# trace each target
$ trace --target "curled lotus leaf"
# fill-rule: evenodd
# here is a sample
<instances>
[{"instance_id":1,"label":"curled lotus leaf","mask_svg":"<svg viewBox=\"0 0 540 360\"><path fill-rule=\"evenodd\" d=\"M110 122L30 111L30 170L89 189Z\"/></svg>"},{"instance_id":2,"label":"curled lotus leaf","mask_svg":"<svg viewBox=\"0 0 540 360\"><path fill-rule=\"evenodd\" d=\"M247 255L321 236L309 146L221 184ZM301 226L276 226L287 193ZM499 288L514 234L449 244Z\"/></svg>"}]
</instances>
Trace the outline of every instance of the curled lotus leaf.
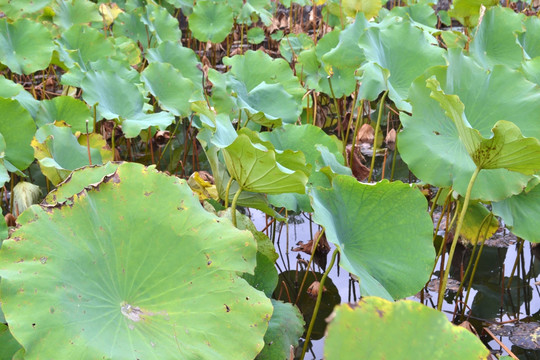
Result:
<instances>
[{"instance_id":1,"label":"curled lotus leaf","mask_svg":"<svg viewBox=\"0 0 540 360\"><path fill-rule=\"evenodd\" d=\"M264 346L263 338L273 311L270 300L239 277L237 273L254 272L256 245L251 233L234 228L228 220L218 218L203 209L185 181L133 163L125 163L101 182L77 194L65 204L32 206L17 219L22 226L1 246L0 253L2 307L12 335L25 347L25 359L57 358L62 359L202 359L229 359L232 353L236 359L253 359Z\"/></svg>"}]
</instances>

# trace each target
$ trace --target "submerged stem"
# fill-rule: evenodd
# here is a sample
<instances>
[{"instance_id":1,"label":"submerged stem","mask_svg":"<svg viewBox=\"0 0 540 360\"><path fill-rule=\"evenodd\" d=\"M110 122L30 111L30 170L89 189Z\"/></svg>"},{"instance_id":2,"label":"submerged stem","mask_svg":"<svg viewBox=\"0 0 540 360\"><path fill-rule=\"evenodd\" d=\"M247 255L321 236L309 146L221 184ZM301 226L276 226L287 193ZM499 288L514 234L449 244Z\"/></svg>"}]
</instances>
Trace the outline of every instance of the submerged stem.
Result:
<instances>
[{"instance_id":1,"label":"submerged stem","mask_svg":"<svg viewBox=\"0 0 540 360\"><path fill-rule=\"evenodd\" d=\"M379 129L382 116L382 112L384 104L384 102L388 93L388 89L387 91L385 91L380 101L379 106L379 111L376 125L375 130L373 148L372 160L368 177L368 184L372 179L372 175L374 167L377 148L377 144L378 132Z\"/></svg>"},{"instance_id":2,"label":"submerged stem","mask_svg":"<svg viewBox=\"0 0 540 360\"><path fill-rule=\"evenodd\" d=\"M315 322L317 316L321 301L324 290L324 283L328 275L334 264L336 257L339 252L337 248L333 252L330 264L324 273L320 281L320 289L318 293L316 302L311 320L309 325L304 344L300 360L303 360L305 356Z\"/></svg>"},{"instance_id":3,"label":"submerged stem","mask_svg":"<svg viewBox=\"0 0 540 360\"><path fill-rule=\"evenodd\" d=\"M465 196L462 209L461 209L457 224L456 229L449 254L445 271L441 282L440 282L437 308L440 312L442 309L442 304L445 291L450 270L451 264L455 250L467 210L471 195L473 186L476 179L481 169L480 167L476 167L476 168L470 179L467 190Z\"/></svg>"}]
</instances>

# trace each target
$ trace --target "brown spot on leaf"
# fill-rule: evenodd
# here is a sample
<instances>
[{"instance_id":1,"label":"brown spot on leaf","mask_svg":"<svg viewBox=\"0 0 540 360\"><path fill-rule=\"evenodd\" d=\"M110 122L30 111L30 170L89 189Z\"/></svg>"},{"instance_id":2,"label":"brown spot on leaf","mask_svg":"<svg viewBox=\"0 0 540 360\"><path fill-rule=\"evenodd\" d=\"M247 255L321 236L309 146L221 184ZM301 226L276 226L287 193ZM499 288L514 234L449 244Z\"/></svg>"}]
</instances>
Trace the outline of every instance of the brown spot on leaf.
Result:
<instances>
[{"instance_id":1,"label":"brown spot on leaf","mask_svg":"<svg viewBox=\"0 0 540 360\"><path fill-rule=\"evenodd\" d=\"M231 309L230 308L227 304L224 304L225 308L227 313L230 312Z\"/></svg>"}]
</instances>

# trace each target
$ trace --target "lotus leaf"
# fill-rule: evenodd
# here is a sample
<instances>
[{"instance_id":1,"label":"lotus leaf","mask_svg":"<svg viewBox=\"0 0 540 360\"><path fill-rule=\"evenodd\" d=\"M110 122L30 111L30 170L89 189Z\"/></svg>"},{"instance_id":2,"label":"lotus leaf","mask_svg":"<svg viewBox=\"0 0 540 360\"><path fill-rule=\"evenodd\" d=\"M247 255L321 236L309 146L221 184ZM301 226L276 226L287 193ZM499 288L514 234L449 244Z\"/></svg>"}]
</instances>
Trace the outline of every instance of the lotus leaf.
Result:
<instances>
[{"instance_id":1,"label":"lotus leaf","mask_svg":"<svg viewBox=\"0 0 540 360\"><path fill-rule=\"evenodd\" d=\"M6 182L10 181L10 176L8 172L4 163L5 152L6 144L4 138L0 132L0 184L4 185Z\"/></svg>"},{"instance_id":2,"label":"lotus leaf","mask_svg":"<svg viewBox=\"0 0 540 360\"><path fill-rule=\"evenodd\" d=\"M309 124L300 126L288 124L280 128L276 129L271 132L264 132L260 134L261 139L271 142L275 149L279 151L289 150L298 151L302 151L306 158L306 162L311 165L313 170L318 170L322 167L326 166L326 161L323 160L323 156L316 146L321 145L327 149L329 158L333 158L335 162L342 166L345 164L342 154L341 144L335 136L329 136L322 131L319 127ZM307 195L297 194L282 194L278 195L269 195L269 201L276 206L285 206L287 209L295 211L312 211ZM326 175L318 171L312 171L308 180L308 186L316 186L329 187L330 183ZM345 167L340 169L336 169L336 173L351 175L351 170Z\"/></svg>"},{"instance_id":3,"label":"lotus leaf","mask_svg":"<svg viewBox=\"0 0 540 360\"><path fill-rule=\"evenodd\" d=\"M58 96L51 100L44 100L40 102L40 107L35 119L37 126L42 126L48 123L53 123L56 121L64 121L70 126L74 134L76 131L84 133L93 131L93 126L92 115L86 104L84 102L68 96Z\"/></svg>"},{"instance_id":4,"label":"lotus leaf","mask_svg":"<svg viewBox=\"0 0 540 360\"><path fill-rule=\"evenodd\" d=\"M17 1L9 0L0 0L0 7L7 17L12 18L16 18L25 16L40 11L51 3L51 0L15 0Z\"/></svg>"},{"instance_id":5,"label":"lotus leaf","mask_svg":"<svg viewBox=\"0 0 540 360\"><path fill-rule=\"evenodd\" d=\"M90 154L92 160L92 164L101 164L102 160L101 155L98 149L92 148L88 149L86 145L81 145L71 131L69 127L65 126L52 124L48 124L39 128L32 143L35 151L35 156L39 161L40 167L44 175L55 185L62 181L74 170L89 164L89 159L88 150Z\"/></svg>"},{"instance_id":6,"label":"lotus leaf","mask_svg":"<svg viewBox=\"0 0 540 360\"><path fill-rule=\"evenodd\" d=\"M523 49L525 53L526 57L532 59L540 56L540 19L536 17L532 16L526 18L524 22L525 31L518 34L518 40Z\"/></svg>"},{"instance_id":7,"label":"lotus leaf","mask_svg":"<svg viewBox=\"0 0 540 360\"><path fill-rule=\"evenodd\" d=\"M444 67L434 67L413 82L409 93L413 111L412 118L402 113L401 118L404 128L399 137L398 147L403 159L418 178L428 183L441 187L451 186L463 196L476 166L466 148L453 120L449 118L436 100L430 97L431 90L427 87L426 80L434 75L440 84L441 90L448 94L458 95L464 107L463 119L467 121L465 132L470 133L477 129L480 135L473 135L476 140L481 135L484 139L491 136L494 125L501 119L507 120L518 126L524 136L540 139L540 129L534 120L536 115L540 110L540 90L533 84L529 82L519 73L502 66L495 66L491 72L484 71L471 59L465 56L457 49L449 49L449 65ZM472 199L501 200L511 195L521 193L531 176L504 169L481 170L472 190ZM509 92L516 95L511 98L505 95ZM470 83L476 84L471 88ZM484 141L496 141L492 139Z\"/></svg>"},{"instance_id":8,"label":"lotus leaf","mask_svg":"<svg viewBox=\"0 0 540 360\"><path fill-rule=\"evenodd\" d=\"M324 351L326 359L331 360L337 359L344 360L364 358L394 360L427 358L434 359L460 359L467 360L488 359L489 351L476 336L464 328L451 324L443 313L414 301L404 301L392 302L376 297L364 297L358 303L341 305L336 308L330 322Z\"/></svg>"},{"instance_id":9,"label":"lotus leaf","mask_svg":"<svg viewBox=\"0 0 540 360\"><path fill-rule=\"evenodd\" d=\"M528 186L522 193L492 204L494 214L501 217L508 228L517 236L536 243L540 241L540 235L536 220L540 211L540 189L538 177L533 177Z\"/></svg>"},{"instance_id":10,"label":"lotus leaf","mask_svg":"<svg viewBox=\"0 0 540 360\"><path fill-rule=\"evenodd\" d=\"M205 358L228 359L232 353L236 359L252 359L263 348L263 339L272 311L270 300L237 276L236 272L252 272L255 265L255 242L249 232L236 230L227 220L219 219L204 210L185 182L131 162L120 166L114 174L76 195L68 203L55 206L33 206L18 219L21 226L0 249L0 268L3 308L11 331L24 347L26 360L46 357L88 359L102 358L124 359ZM223 329L236 336L224 336ZM69 344L51 348L50 344ZM22 303L27 311L18 311Z\"/></svg>"},{"instance_id":11,"label":"lotus leaf","mask_svg":"<svg viewBox=\"0 0 540 360\"><path fill-rule=\"evenodd\" d=\"M125 12L120 13L113 24L113 30L114 36L125 36L140 44L145 50L153 45L154 38L148 30L146 25L142 21L141 17L144 13L144 7L137 7L134 11L129 13Z\"/></svg>"},{"instance_id":12,"label":"lotus leaf","mask_svg":"<svg viewBox=\"0 0 540 360\"><path fill-rule=\"evenodd\" d=\"M374 27L368 27L359 40L359 45L363 48L367 61L375 63L383 69L387 69L389 73L384 89L389 91L388 97L395 103L397 108L411 112L411 106L407 101L409 88L413 80L423 73L426 69L432 66L445 64L443 49L433 45L434 39L428 37L424 32L407 21L391 22L386 26ZM380 79L381 75L371 72L365 72L360 81L364 82L374 81L373 77ZM375 100L379 94L369 93L363 94L361 89L360 98Z\"/></svg>"},{"instance_id":13,"label":"lotus leaf","mask_svg":"<svg viewBox=\"0 0 540 360\"><path fill-rule=\"evenodd\" d=\"M287 61L291 62L294 55L295 59L303 50L307 50L313 47L314 45L313 39L303 32L299 34L290 34L283 38L280 42L279 48L281 56L287 60Z\"/></svg>"},{"instance_id":14,"label":"lotus leaf","mask_svg":"<svg viewBox=\"0 0 540 360\"><path fill-rule=\"evenodd\" d=\"M389 182L385 180L374 185L364 184L349 176L339 175L333 179L331 189L316 187L311 191L314 214L314 221L325 228L328 241L334 243L341 252L340 265L345 269L358 277L362 296L376 295L390 300L403 298L417 293L429 278L435 256L432 241L433 224L426 211L427 205L425 198L418 190L400 182Z\"/></svg>"},{"instance_id":15,"label":"lotus leaf","mask_svg":"<svg viewBox=\"0 0 540 360\"><path fill-rule=\"evenodd\" d=\"M54 22L63 29L67 29L76 24L82 24L94 22L102 22L103 19L99 12L98 7L95 3L87 0L76 0L72 1L60 0L56 2L54 9L55 14L54 18Z\"/></svg>"},{"instance_id":16,"label":"lotus leaf","mask_svg":"<svg viewBox=\"0 0 540 360\"><path fill-rule=\"evenodd\" d=\"M290 354L290 346L294 347L298 344L298 340L304 331L304 323L302 315L295 305L272 299L274 310L270 320L267 332L264 337L265 341L265 346L260 354L255 358L258 360L266 360L287 359Z\"/></svg>"},{"instance_id":17,"label":"lotus leaf","mask_svg":"<svg viewBox=\"0 0 540 360\"><path fill-rule=\"evenodd\" d=\"M355 17L359 12L363 13L366 18L370 19L374 17L378 14L382 7L382 2L378 0L342 0L340 3L344 13L350 17Z\"/></svg>"},{"instance_id":18,"label":"lotus leaf","mask_svg":"<svg viewBox=\"0 0 540 360\"><path fill-rule=\"evenodd\" d=\"M517 14L509 8L494 7L487 10L470 44L469 50L472 57L486 69L491 69L498 64L506 65L512 68L519 67L523 59L523 50L516 40L516 33L522 32L522 14Z\"/></svg>"},{"instance_id":19,"label":"lotus leaf","mask_svg":"<svg viewBox=\"0 0 540 360\"><path fill-rule=\"evenodd\" d=\"M202 0L196 2L192 13L189 17L189 27L192 32L194 37L200 41L204 42L209 41L215 43L220 43L227 37L233 25L233 12L227 2L216 2L209 0Z\"/></svg>"},{"instance_id":20,"label":"lotus leaf","mask_svg":"<svg viewBox=\"0 0 540 360\"><path fill-rule=\"evenodd\" d=\"M148 28L148 30L155 36L157 43L161 43L165 41L173 41L179 42L182 35L179 26L178 20L171 15L165 8L156 4L149 2L146 6L146 13L142 15L141 20Z\"/></svg>"},{"instance_id":21,"label":"lotus leaf","mask_svg":"<svg viewBox=\"0 0 540 360\"><path fill-rule=\"evenodd\" d=\"M305 193L305 186L308 179L304 172L305 170L305 158L301 152L285 152L281 154L277 154L273 149L269 149L258 143L253 143L248 135L242 134L236 138L232 144L222 150L228 170L231 175L238 183L241 190L245 190L253 192L263 192L269 194L277 194L287 192ZM292 168L286 168L287 165Z\"/></svg>"},{"instance_id":22,"label":"lotus leaf","mask_svg":"<svg viewBox=\"0 0 540 360\"><path fill-rule=\"evenodd\" d=\"M78 140L79 144L85 147L89 147L92 149L97 149L101 156L103 163L110 161L113 161L114 156L113 152L111 148L101 134L93 133L87 134L83 134L79 135Z\"/></svg>"},{"instance_id":23,"label":"lotus leaf","mask_svg":"<svg viewBox=\"0 0 540 360\"><path fill-rule=\"evenodd\" d=\"M9 171L24 170L33 162L33 151L30 145L36 129L34 122L28 111L21 106L18 101L9 99L0 98L0 112L2 116L0 119L0 133L5 141L4 160L4 164Z\"/></svg>"},{"instance_id":24,"label":"lotus leaf","mask_svg":"<svg viewBox=\"0 0 540 360\"><path fill-rule=\"evenodd\" d=\"M10 332L8 326L4 324L0 321L0 359L12 359L14 354L22 347L13 337Z\"/></svg>"},{"instance_id":25,"label":"lotus leaf","mask_svg":"<svg viewBox=\"0 0 540 360\"><path fill-rule=\"evenodd\" d=\"M436 27L438 22L437 15L431 5L430 6L428 1L421 1L415 4L411 4L410 6L397 6L392 8L390 14L397 15L402 17L409 18L415 22L432 28Z\"/></svg>"},{"instance_id":26,"label":"lotus leaf","mask_svg":"<svg viewBox=\"0 0 540 360\"><path fill-rule=\"evenodd\" d=\"M130 65L138 65L141 61L141 51L137 43L131 39L124 36L119 36L114 38L114 41L117 52L115 57L122 61L126 61Z\"/></svg>"},{"instance_id":27,"label":"lotus leaf","mask_svg":"<svg viewBox=\"0 0 540 360\"><path fill-rule=\"evenodd\" d=\"M195 90L192 81L186 78L175 68L171 64L155 62L148 65L141 76L148 90L155 96L162 108L177 116L188 116L191 112L190 101Z\"/></svg>"},{"instance_id":28,"label":"lotus leaf","mask_svg":"<svg viewBox=\"0 0 540 360\"><path fill-rule=\"evenodd\" d=\"M196 67L201 64L198 60L196 55L192 49L184 47L174 42L167 41L158 45L156 48L148 49L147 59L150 63L155 62L169 63L181 73L186 78L191 80L196 89L200 89L201 92L200 96L202 100L202 89L203 73Z\"/></svg>"},{"instance_id":29,"label":"lotus leaf","mask_svg":"<svg viewBox=\"0 0 540 360\"><path fill-rule=\"evenodd\" d=\"M257 27L250 29L247 33L248 38L248 42L252 44L259 44L264 41L266 37L263 29L258 27Z\"/></svg>"},{"instance_id":30,"label":"lotus leaf","mask_svg":"<svg viewBox=\"0 0 540 360\"><path fill-rule=\"evenodd\" d=\"M9 67L12 72L19 74L30 74L38 70L46 68L50 62L54 46L51 33L43 24L26 19L20 19L10 24L6 18L0 18L0 62Z\"/></svg>"},{"instance_id":31,"label":"lotus leaf","mask_svg":"<svg viewBox=\"0 0 540 360\"><path fill-rule=\"evenodd\" d=\"M30 113L32 117L35 117L39 106L39 101L35 99L30 93L26 91L22 85L13 82L0 75L0 97L5 98L10 98L19 102L22 107L26 109Z\"/></svg>"},{"instance_id":32,"label":"lotus leaf","mask_svg":"<svg viewBox=\"0 0 540 360\"><path fill-rule=\"evenodd\" d=\"M469 204L460 233L460 237L473 244L477 244L477 240L482 241L489 239L499 228L499 223L496 217L484 206L481 203L475 202Z\"/></svg>"},{"instance_id":33,"label":"lotus leaf","mask_svg":"<svg viewBox=\"0 0 540 360\"><path fill-rule=\"evenodd\" d=\"M480 14L480 10L481 6L489 7L497 4L500 2L497 0L454 0L453 3L453 8L449 12L450 16L457 19L460 23L467 27L471 28L475 27L478 23Z\"/></svg>"}]
</instances>

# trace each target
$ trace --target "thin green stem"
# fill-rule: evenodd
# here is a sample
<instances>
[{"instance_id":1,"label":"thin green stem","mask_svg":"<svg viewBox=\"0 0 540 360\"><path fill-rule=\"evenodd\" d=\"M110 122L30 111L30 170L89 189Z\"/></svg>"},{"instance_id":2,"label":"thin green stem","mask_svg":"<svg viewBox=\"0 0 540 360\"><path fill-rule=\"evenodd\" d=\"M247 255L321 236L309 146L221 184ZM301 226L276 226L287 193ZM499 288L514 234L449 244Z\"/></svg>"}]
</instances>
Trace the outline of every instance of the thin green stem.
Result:
<instances>
[{"instance_id":1,"label":"thin green stem","mask_svg":"<svg viewBox=\"0 0 540 360\"><path fill-rule=\"evenodd\" d=\"M398 146L399 132L401 128L401 123L398 127L397 131L396 129L396 134L395 147L393 153L392 165L391 172L390 181L393 181L394 179L395 167L398 150Z\"/></svg>"},{"instance_id":2,"label":"thin green stem","mask_svg":"<svg viewBox=\"0 0 540 360\"><path fill-rule=\"evenodd\" d=\"M164 146L157 163L159 165L168 147L172 141L174 137L174 133L175 135L177 131L179 126L182 121L182 118L179 118L175 127L168 141L165 146Z\"/></svg>"},{"instance_id":3,"label":"thin green stem","mask_svg":"<svg viewBox=\"0 0 540 360\"><path fill-rule=\"evenodd\" d=\"M294 303L296 305L299 300L301 293L302 295L302 290L308 275L309 271L310 268L314 258L315 253L319 243L319 241L322 237L324 233L324 229L319 232L319 235L316 240L312 247L311 254L307 267L307 268L300 286L297 297Z\"/></svg>"},{"instance_id":4,"label":"thin green stem","mask_svg":"<svg viewBox=\"0 0 540 360\"><path fill-rule=\"evenodd\" d=\"M355 130L351 146L352 144L351 151L349 157L349 166L352 170L353 157L356 145L358 133L359 131L359 123L362 118L363 112L364 111L363 100L360 101L361 104L361 108L356 119L355 126Z\"/></svg>"},{"instance_id":5,"label":"thin green stem","mask_svg":"<svg viewBox=\"0 0 540 360\"><path fill-rule=\"evenodd\" d=\"M230 188L234 179L232 178L234 177L230 177L230 178L227 184L226 189L224 203L225 208L229 207L228 206L229 200L229 196Z\"/></svg>"},{"instance_id":6,"label":"thin green stem","mask_svg":"<svg viewBox=\"0 0 540 360\"><path fill-rule=\"evenodd\" d=\"M334 103L338 117L338 131L341 138L342 142L344 141L343 136L343 131L341 131L342 118L340 108L334 93L331 81L331 75L327 77L329 85L329 86Z\"/></svg>"},{"instance_id":7,"label":"thin green stem","mask_svg":"<svg viewBox=\"0 0 540 360\"><path fill-rule=\"evenodd\" d=\"M237 227L236 213L237 201L241 192L242 192L242 188L240 186L238 190L235 194L231 205L232 217L232 222L235 227Z\"/></svg>"},{"instance_id":8,"label":"thin green stem","mask_svg":"<svg viewBox=\"0 0 540 360\"><path fill-rule=\"evenodd\" d=\"M369 173L368 178L368 184L372 179L372 175L374 167L377 148L377 143L380 124L382 116L383 108L386 97L388 93L388 89L387 91L385 91L380 101L379 106L379 111L378 115L377 122L375 129L372 159Z\"/></svg>"},{"instance_id":9,"label":"thin green stem","mask_svg":"<svg viewBox=\"0 0 540 360\"><path fill-rule=\"evenodd\" d=\"M300 360L303 360L305 356L315 322L317 316L321 301L324 290L324 283L327 277L335 262L336 257L339 252L337 248L333 252L330 264L327 268L322 277L320 281L319 291L318 293L316 302L311 320L309 325L301 355Z\"/></svg>"},{"instance_id":10,"label":"thin green stem","mask_svg":"<svg viewBox=\"0 0 540 360\"><path fill-rule=\"evenodd\" d=\"M476 168L470 179L463 203L463 206L460 213L456 227L456 229L449 254L446 267L439 289L438 303L437 307L440 312L442 309L443 299L448 279L452 261L453 257L460 234L469 203L473 186L478 175L481 169L480 167L476 167Z\"/></svg>"},{"instance_id":11,"label":"thin green stem","mask_svg":"<svg viewBox=\"0 0 540 360\"><path fill-rule=\"evenodd\" d=\"M516 259L512 269L512 271L508 282L507 289L510 289L512 281L514 277L517 266L519 262L520 255L523 250L524 244L525 243L524 239L519 239L520 245L517 255L516 254Z\"/></svg>"},{"instance_id":12,"label":"thin green stem","mask_svg":"<svg viewBox=\"0 0 540 360\"><path fill-rule=\"evenodd\" d=\"M348 140L349 135L355 108L357 96L359 89L359 84L357 81L356 85L356 89L354 93L353 98L352 106L349 118L349 122L348 122L345 136L343 144L343 148L346 156L346 147ZM351 166L352 162L349 162L349 166Z\"/></svg>"}]
</instances>

